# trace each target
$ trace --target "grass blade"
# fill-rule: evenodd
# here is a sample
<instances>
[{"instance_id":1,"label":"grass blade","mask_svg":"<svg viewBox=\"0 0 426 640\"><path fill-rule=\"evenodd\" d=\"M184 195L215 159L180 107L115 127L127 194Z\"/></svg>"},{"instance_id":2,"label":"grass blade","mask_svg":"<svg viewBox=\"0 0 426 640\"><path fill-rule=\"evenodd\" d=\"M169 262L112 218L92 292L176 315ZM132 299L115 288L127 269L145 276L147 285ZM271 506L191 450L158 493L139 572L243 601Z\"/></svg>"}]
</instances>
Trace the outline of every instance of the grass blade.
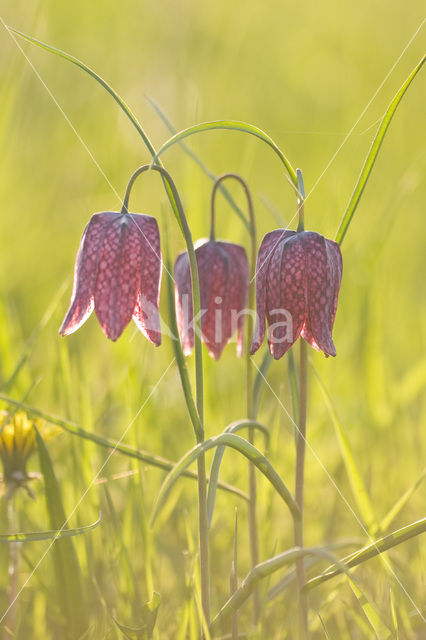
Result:
<instances>
[{"instance_id":1,"label":"grass blade","mask_svg":"<svg viewBox=\"0 0 426 640\"><path fill-rule=\"evenodd\" d=\"M165 479L161 487L154 506L151 518L151 526L153 526L163 506L168 494L185 469L201 455L203 455L207 450L221 446L226 446L234 449L243 455L258 468L269 481L287 505L294 520L300 519L300 512L296 504L292 495L275 470L269 461L259 450L244 439L234 434L226 433L222 433L221 435L214 437L199 444L194 447L182 457Z\"/></svg>"},{"instance_id":2,"label":"grass blade","mask_svg":"<svg viewBox=\"0 0 426 640\"><path fill-rule=\"evenodd\" d=\"M341 451L343 460L350 484L359 512L367 530L370 535L375 535L379 529L379 525L376 519L374 512L367 490L363 481L345 433L340 423L334 406L330 396L316 369L312 366L313 370L320 386L326 404L329 411Z\"/></svg>"},{"instance_id":3,"label":"grass blade","mask_svg":"<svg viewBox=\"0 0 426 640\"><path fill-rule=\"evenodd\" d=\"M288 550L256 565L247 575L239 587L223 606L212 622L211 631L213 634L218 631L221 625L229 619L242 605L252 593L260 581L270 575L288 565L293 564L298 560L307 556L317 556L323 558L333 558L333 555L327 550L319 548L302 548L297 547ZM346 571L343 567L341 571Z\"/></svg>"},{"instance_id":4,"label":"grass blade","mask_svg":"<svg viewBox=\"0 0 426 640\"><path fill-rule=\"evenodd\" d=\"M288 173L291 180L295 187L297 187L297 179L295 171L286 157L272 138L256 126L243 122L235 120L218 120L201 123L192 126L181 131L174 135L161 146L154 159L154 162L168 149L175 144L180 142L186 138L197 133L215 130L230 130L243 132L254 136L265 142L268 146L272 148L283 164Z\"/></svg>"},{"instance_id":5,"label":"grass blade","mask_svg":"<svg viewBox=\"0 0 426 640\"><path fill-rule=\"evenodd\" d=\"M52 539L59 539L67 537L71 537L84 534L96 528L100 523L102 519L102 515L100 514L96 522L89 525L68 529L47 530L43 531L22 533L6 534L0 534L0 543L27 542L38 541Z\"/></svg>"},{"instance_id":6,"label":"grass blade","mask_svg":"<svg viewBox=\"0 0 426 640\"><path fill-rule=\"evenodd\" d=\"M341 560L341 564L347 568L351 568L377 556L390 549L414 537L426 532L426 517L418 521L404 527L368 545L362 549L345 557ZM342 573L341 567L337 568L330 567L324 573L309 580L306 585L308 589L312 588Z\"/></svg>"},{"instance_id":7,"label":"grass blade","mask_svg":"<svg viewBox=\"0 0 426 640\"><path fill-rule=\"evenodd\" d=\"M409 86L425 62L426 56L423 57L413 70L398 91L389 105L382 120L368 153L356 185L336 235L336 241L341 245L346 234L362 195L372 170L385 135L396 110Z\"/></svg>"},{"instance_id":8,"label":"grass blade","mask_svg":"<svg viewBox=\"0 0 426 640\"><path fill-rule=\"evenodd\" d=\"M207 498L208 525L210 529L213 514L220 467L223 456L225 450L224 446L216 448L213 458L210 470ZM261 431L265 438L265 449L268 449L269 439L269 431L265 426L253 420L246 419L231 424L223 431L226 433L235 433L244 428L252 428Z\"/></svg>"},{"instance_id":9,"label":"grass blade","mask_svg":"<svg viewBox=\"0 0 426 640\"><path fill-rule=\"evenodd\" d=\"M374 604L360 588L356 582L349 577L348 578L350 586L369 624L377 639L378 640L389 638L389 630L380 616Z\"/></svg>"},{"instance_id":10,"label":"grass blade","mask_svg":"<svg viewBox=\"0 0 426 640\"><path fill-rule=\"evenodd\" d=\"M87 608L83 590L83 583L79 564L73 541L69 538L55 541L52 550L56 581L56 588L59 602L66 621L66 636L73 640L85 633L89 625ZM52 529L61 529L65 528L67 520L62 502L60 487L56 479L51 458L43 440L36 429L37 442L40 461L40 468L44 479L47 510Z\"/></svg>"},{"instance_id":11,"label":"grass blade","mask_svg":"<svg viewBox=\"0 0 426 640\"><path fill-rule=\"evenodd\" d=\"M62 58L78 67L84 71L97 81L113 98L117 103L131 122L138 132L151 154L155 155L155 150L152 144L144 130L131 110L121 97L106 81L88 66L74 56L47 44L20 31L8 26L7 29L27 41L45 50Z\"/></svg>"},{"instance_id":12,"label":"grass blade","mask_svg":"<svg viewBox=\"0 0 426 640\"><path fill-rule=\"evenodd\" d=\"M409 500L419 487L422 483L426 476L426 469L424 469L421 475L415 483L410 487L407 490L395 504L388 512L384 517L380 523L380 531L386 531L408 502Z\"/></svg>"}]
</instances>

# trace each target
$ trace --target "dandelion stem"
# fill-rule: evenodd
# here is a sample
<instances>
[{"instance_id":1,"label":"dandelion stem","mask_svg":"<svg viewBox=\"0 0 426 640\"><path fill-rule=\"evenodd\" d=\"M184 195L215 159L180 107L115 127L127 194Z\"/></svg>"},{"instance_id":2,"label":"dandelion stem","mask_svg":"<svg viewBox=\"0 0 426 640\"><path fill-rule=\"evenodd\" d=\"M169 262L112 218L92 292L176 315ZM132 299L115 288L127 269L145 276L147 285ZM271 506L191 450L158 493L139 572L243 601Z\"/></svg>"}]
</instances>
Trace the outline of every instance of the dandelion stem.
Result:
<instances>
[{"instance_id":1,"label":"dandelion stem","mask_svg":"<svg viewBox=\"0 0 426 640\"><path fill-rule=\"evenodd\" d=\"M193 418L192 422L197 443L204 442L204 410L203 387L203 372L200 321L200 296L198 270L193 240L176 186L169 173L162 166L154 164L148 164L140 167L132 174L127 187L123 201L122 214L128 214L128 203L131 190L136 179L139 175L147 171L152 170L159 172L162 177L181 231L185 240L189 259L192 284L194 345L195 361L196 402L198 420ZM205 462L204 454L199 456L197 460L199 520L200 571L201 575L201 596L203 612L206 625L210 625L210 590L207 503L207 488ZM189 392L184 388L184 394Z\"/></svg>"},{"instance_id":2,"label":"dandelion stem","mask_svg":"<svg viewBox=\"0 0 426 640\"><path fill-rule=\"evenodd\" d=\"M8 609L8 613L4 624L5 634L4 638L11 638L15 636L17 623L17 609L15 601L18 593L19 585L19 577L20 553L21 543L9 544L9 568ZM12 495L8 501L7 508L8 523L10 532L18 531L16 513L14 502L16 497Z\"/></svg>"}]
</instances>

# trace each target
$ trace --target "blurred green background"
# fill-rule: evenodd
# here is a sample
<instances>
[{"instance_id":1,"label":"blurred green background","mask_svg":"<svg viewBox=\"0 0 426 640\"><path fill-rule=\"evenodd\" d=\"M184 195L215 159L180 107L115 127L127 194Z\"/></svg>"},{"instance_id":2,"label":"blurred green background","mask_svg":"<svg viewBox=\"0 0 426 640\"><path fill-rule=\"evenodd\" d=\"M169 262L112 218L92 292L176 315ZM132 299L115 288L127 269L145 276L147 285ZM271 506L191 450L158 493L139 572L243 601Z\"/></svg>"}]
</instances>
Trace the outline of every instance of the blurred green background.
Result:
<instances>
[{"instance_id":1,"label":"blurred green background","mask_svg":"<svg viewBox=\"0 0 426 640\"><path fill-rule=\"evenodd\" d=\"M424 18L421 0L345 3L329 0L319 3L240 0L203 3L192 0L153 2L11 2L0 1L3 22L80 58L110 83L131 107L157 148L170 136L145 96L154 98L178 130L209 119L239 119L256 125L273 137L294 165L303 169L306 191L306 227L333 238L381 116L388 103L423 53L426 33L422 28L358 123L359 117ZM194 444L175 364L156 385L174 356L168 338L157 351L131 325L115 345L105 339L94 316L77 333L64 341L56 333L68 305L75 254L85 225L94 211L117 210L131 171L151 157L121 110L96 82L68 63L19 39L19 46L40 74L42 83L2 23L0 27L0 196L0 381L3 393L80 424L86 429L118 439L152 391L152 395L127 433L125 441L176 461ZM425 458L426 310L424 78L421 72L400 105L343 246L344 274L334 334L338 357L330 360L311 350L311 358L329 392L379 519L422 474ZM73 516L71 527L90 523L103 511L103 522L96 531L74 541L84 579L84 592L91 609L91 638L120 638L110 614L129 626L138 626L139 606L158 591L162 597L156 630L157 638L194 637L196 608L191 598L196 550L196 485L182 479L152 536L145 525L164 473L115 455L101 473L110 481L90 489ZM306 467L306 544L311 545L366 535L318 461L318 457L352 507L357 510L327 406L313 375L309 395L308 440ZM255 199L259 236L293 219L296 201L275 155L261 141L237 132L211 132L192 137L187 143L216 175L232 170L247 179ZM358 570L359 583L387 623L391 618L391 592L403 638L424 638L425 627L413 604L424 606L425 548L417 538L397 548L391 556L393 569L412 600L377 559ZM64 619L57 601L51 554L46 556L17 602L16 638L65 638ZM244 366L230 344L217 364L205 355L207 436L218 434L231 421L244 417ZM234 508L239 512L240 579L249 569L245 503L220 491L212 527L212 604L215 613L226 599L232 555ZM48 444L67 513L71 512L108 454L105 450L63 434ZM337 581L316 589L311 599L332 638L371 638L371 627L347 583ZM195 238L207 236L211 182L189 158L176 146L162 158L177 183ZM265 391L259 417L271 430L270 459L291 487L294 456L292 423L271 392ZM288 514L263 479L259 479L261 559L292 546L292 527ZM144 176L132 194L132 210L156 215L162 227L167 225L174 256L184 248L158 176ZM295 594L286 592L265 605L259 638L291 638ZM14 501L20 530L49 529L41 482L35 483L36 503L22 493ZM249 246L246 231L222 198L218 199L218 236ZM272 364L268 379L286 409L291 412L286 360ZM420 486L392 524L393 529L424 517L425 492ZM245 490L248 470L234 452L225 454L221 477ZM19 580L22 584L49 544L35 541L23 546ZM7 545L2 546L1 610L7 604ZM316 613L312 619L313 638L327 638ZM29 357L11 385L4 386L24 353ZM244 607L240 631L249 630L250 605ZM167 316L165 286L161 298L162 316ZM245 207L241 192L230 185L234 197ZM114 480L113 475L131 470L132 476ZM49 307L53 312L46 323L41 320ZM350 130L350 137L329 164Z\"/></svg>"}]
</instances>

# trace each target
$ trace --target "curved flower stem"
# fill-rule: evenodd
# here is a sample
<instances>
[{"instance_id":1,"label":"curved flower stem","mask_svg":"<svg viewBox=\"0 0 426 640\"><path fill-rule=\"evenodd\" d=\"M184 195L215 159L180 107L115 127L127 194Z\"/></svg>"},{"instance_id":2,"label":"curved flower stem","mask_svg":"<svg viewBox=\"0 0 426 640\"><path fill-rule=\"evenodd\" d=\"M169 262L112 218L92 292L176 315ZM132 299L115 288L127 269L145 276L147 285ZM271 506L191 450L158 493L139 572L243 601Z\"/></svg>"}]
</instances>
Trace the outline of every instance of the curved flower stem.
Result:
<instances>
[{"instance_id":1,"label":"curved flower stem","mask_svg":"<svg viewBox=\"0 0 426 640\"><path fill-rule=\"evenodd\" d=\"M189 259L192 284L194 346L195 360L196 404L198 416L198 421L192 420L197 443L204 442L204 411L203 388L203 372L200 323L200 296L198 270L192 237L177 189L170 175L162 166L148 164L140 167L133 173L129 181L123 201L122 214L128 214L128 203L131 190L137 177L146 171L153 170L159 172L165 182L167 193L171 195L173 201L172 205L180 228L186 243ZM207 490L206 479L205 458L202 454L197 460L198 470L199 533L201 584L201 596L204 618L208 627L210 620L210 595L209 572L208 526L207 515Z\"/></svg>"},{"instance_id":2,"label":"curved flower stem","mask_svg":"<svg viewBox=\"0 0 426 640\"><path fill-rule=\"evenodd\" d=\"M212 189L211 200L211 217L210 240L215 240L215 197L218 189L223 181L228 178L237 180L243 188L246 196L249 216L249 225L251 245L250 260L250 280L248 300L248 309L251 310L254 304L254 282L257 249L256 226L253 203L249 189L244 179L236 173L226 173L217 178ZM249 462L249 507L248 511L250 551L252 567L257 566L259 559L259 550L257 520L257 511L256 480L254 466ZM249 312L246 322L246 346L245 350L246 386L246 405L247 417L250 421L255 419L255 410L253 400L253 369L249 351L251 338L253 330L253 318ZM253 621L256 626L260 615L260 602L259 593L256 589L253 594ZM249 426L249 443L254 444L254 428Z\"/></svg>"}]
</instances>

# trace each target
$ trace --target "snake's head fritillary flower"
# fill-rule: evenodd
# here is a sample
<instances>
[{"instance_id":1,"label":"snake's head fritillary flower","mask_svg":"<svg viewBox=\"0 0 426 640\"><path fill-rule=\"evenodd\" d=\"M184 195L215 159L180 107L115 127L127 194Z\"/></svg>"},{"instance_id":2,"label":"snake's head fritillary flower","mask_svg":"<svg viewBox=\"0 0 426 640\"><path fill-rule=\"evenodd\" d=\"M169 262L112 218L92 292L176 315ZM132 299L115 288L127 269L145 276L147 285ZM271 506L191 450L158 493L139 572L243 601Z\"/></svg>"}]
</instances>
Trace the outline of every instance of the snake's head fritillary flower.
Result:
<instances>
[{"instance_id":1,"label":"snake's head fritillary flower","mask_svg":"<svg viewBox=\"0 0 426 640\"><path fill-rule=\"evenodd\" d=\"M240 356L242 349L242 338L244 319L244 310L248 294L249 280L249 268L245 249L238 245L226 242L210 240L197 247L195 251L199 276L201 311L201 325L202 337L211 355L217 360L235 331L238 330L237 352ZM189 255L185 252L179 255L175 263L176 305L179 333L184 352L187 356L191 351L194 344L192 295Z\"/></svg>"},{"instance_id":2,"label":"snake's head fritillary flower","mask_svg":"<svg viewBox=\"0 0 426 640\"><path fill-rule=\"evenodd\" d=\"M297 232L286 230L276 230L267 234L262 241L257 260L256 279L257 319L251 349L252 354L260 347L265 335L265 319L269 324L268 339L270 351L275 359L281 358L301 335L315 350L323 351L326 356L335 356L336 352L332 337L332 332L337 306L338 296L342 274L342 259L339 245L316 232L306 231Z\"/></svg>"},{"instance_id":3,"label":"snake's head fritillary flower","mask_svg":"<svg viewBox=\"0 0 426 640\"><path fill-rule=\"evenodd\" d=\"M73 290L70 306L59 332L64 336L76 331L86 320L94 310L105 335L113 341L117 340L132 318L143 334L157 347L161 342L161 333L158 307L162 265L158 224L155 218L147 215L111 212L101 212L92 216L84 231L76 259Z\"/></svg>"},{"instance_id":4,"label":"snake's head fritillary flower","mask_svg":"<svg viewBox=\"0 0 426 640\"><path fill-rule=\"evenodd\" d=\"M17 489L21 487L25 489L31 497L35 497L28 484L32 480L40 478L40 474L27 471L27 460L37 448L35 428L36 426L42 438L46 440L60 432L58 428L47 426L43 420L32 420L23 412L18 412L10 416L4 411L0 411L0 454L3 470L3 481L7 488L6 499L10 498Z\"/></svg>"}]
</instances>

